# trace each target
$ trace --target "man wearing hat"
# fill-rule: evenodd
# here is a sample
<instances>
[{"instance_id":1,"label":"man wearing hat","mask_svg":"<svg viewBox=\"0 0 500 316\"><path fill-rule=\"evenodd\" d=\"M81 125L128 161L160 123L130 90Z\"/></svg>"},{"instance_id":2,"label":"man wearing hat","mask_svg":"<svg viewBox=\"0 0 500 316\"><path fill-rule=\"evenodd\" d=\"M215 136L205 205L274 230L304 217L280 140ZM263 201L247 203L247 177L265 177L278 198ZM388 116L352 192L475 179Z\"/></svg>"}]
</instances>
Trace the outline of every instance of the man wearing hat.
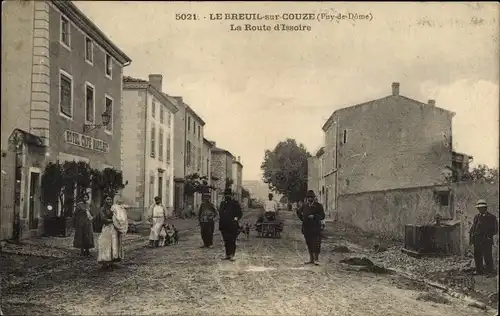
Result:
<instances>
[{"instance_id":1,"label":"man wearing hat","mask_svg":"<svg viewBox=\"0 0 500 316\"><path fill-rule=\"evenodd\" d=\"M214 222L215 217L217 216L217 212L214 205L210 202L210 193L203 193L202 198L202 202L200 206L198 216L203 244L202 248L211 248L213 244Z\"/></svg>"},{"instance_id":2,"label":"man wearing hat","mask_svg":"<svg viewBox=\"0 0 500 316\"><path fill-rule=\"evenodd\" d=\"M225 199L221 202L219 210L219 229L221 232L224 241L225 247L226 257L222 260L227 260L234 261L234 259L236 248L236 243L237 237L239 233L239 225L238 221L242 218L242 210L240 204L232 198L232 192L230 188L227 188L224 192Z\"/></svg>"},{"instance_id":3,"label":"man wearing hat","mask_svg":"<svg viewBox=\"0 0 500 316\"><path fill-rule=\"evenodd\" d=\"M469 232L469 237L470 243L474 248L474 257L476 270L476 274L481 274L486 273L490 274L494 272L493 265L492 247L493 245L493 236L498 233L498 225L496 216L487 211L487 202L483 199L477 200L476 207L479 212L474 218L473 223ZM484 260L484 268L483 265L483 258Z\"/></svg>"},{"instance_id":4,"label":"man wearing hat","mask_svg":"<svg viewBox=\"0 0 500 316\"><path fill-rule=\"evenodd\" d=\"M323 206L316 200L314 191L308 190L305 201L301 208L297 210L297 215L302 222L302 232L305 238L309 253L310 259L306 264L312 264L319 265L318 261L321 248L321 239L322 241L321 232L322 230L321 221L325 219L325 214Z\"/></svg>"}]
</instances>

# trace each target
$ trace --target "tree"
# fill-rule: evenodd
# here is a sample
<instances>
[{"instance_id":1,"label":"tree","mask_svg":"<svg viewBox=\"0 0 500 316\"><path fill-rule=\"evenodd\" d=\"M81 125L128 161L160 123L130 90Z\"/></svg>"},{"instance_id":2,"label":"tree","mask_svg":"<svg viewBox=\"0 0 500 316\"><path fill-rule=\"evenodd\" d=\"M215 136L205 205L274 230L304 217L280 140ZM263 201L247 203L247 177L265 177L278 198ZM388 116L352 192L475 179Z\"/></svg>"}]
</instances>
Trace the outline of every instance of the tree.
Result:
<instances>
[{"instance_id":1,"label":"tree","mask_svg":"<svg viewBox=\"0 0 500 316\"><path fill-rule=\"evenodd\" d=\"M294 139L288 139L278 143L274 150L266 150L264 160L261 166L263 173L263 181L269 185L270 190L284 195L291 201L297 201L301 200L305 197L307 190L307 160L311 155L302 144L298 145Z\"/></svg>"},{"instance_id":2,"label":"tree","mask_svg":"<svg viewBox=\"0 0 500 316\"><path fill-rule=\"evenodd\" d=\"M467 171L460 175L458 170L449 167L452 173L447 179L448 182L474 181L499 182L499 172L498 168L490 168L486 165L480 163L479 165L470 170Z\"/></svg>"},{"instance_id":3,"label":"tree","mask_svg":"<svg viewBox=\"0 0 500 316\"><path fill-rule=\"evenodd\" d=\"M242 198L245 199L243 198L248 198L250 201L251 196L250 192L245 188L242 188Z\"/></svg>"},{"instance_id":4,"label":"tree","mask_svg":"<svg viewBox=\"0 0 500 316\"><path fill-rule=\"evenodd\" d=\"M483 164L479 164L478 166L467 172L462 176L460 180L463 181L473 181L484 180L488 182L498 182L499 178L499 172L498 168L490 168L487 166Z\"/></svg>"}]
</instances>

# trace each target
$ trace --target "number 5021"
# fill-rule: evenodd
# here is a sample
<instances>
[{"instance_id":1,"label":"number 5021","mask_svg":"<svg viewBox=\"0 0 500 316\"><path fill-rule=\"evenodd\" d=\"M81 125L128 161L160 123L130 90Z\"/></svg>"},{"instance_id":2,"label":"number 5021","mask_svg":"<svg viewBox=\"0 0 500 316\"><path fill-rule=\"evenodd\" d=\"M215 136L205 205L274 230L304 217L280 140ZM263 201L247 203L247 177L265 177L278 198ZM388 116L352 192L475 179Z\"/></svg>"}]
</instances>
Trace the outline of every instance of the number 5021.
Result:
<instances>
[{"instance_id":1,"label":"number 5021","mask_svg":"<svg viewBox=\"0 0 500 316\"><path fill-rule=\"evenodd\" d=\"M197 14L176 14L175 17L176 20L198 20L198 18Z\"/></svg>"}]
</instances>

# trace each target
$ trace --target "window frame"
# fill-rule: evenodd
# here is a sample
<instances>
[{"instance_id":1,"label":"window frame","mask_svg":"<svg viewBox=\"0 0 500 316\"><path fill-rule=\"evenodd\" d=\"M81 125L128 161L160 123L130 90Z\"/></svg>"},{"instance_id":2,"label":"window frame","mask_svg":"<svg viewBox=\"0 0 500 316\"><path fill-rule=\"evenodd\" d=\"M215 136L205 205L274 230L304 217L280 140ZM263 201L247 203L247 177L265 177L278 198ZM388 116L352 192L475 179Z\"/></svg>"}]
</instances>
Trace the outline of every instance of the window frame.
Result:
<instances>
[{"instance_id":1,"label":"window frame","mask_svg":"<svg viewBox=\"0 0 500 316\"><path fill-rule=\"evenodd\" d=\"M166 162L169 163L171 162L171 149L170 151L171 143L171 138L169 133L166 139Z\"/></svg>"},{"instance_id":2,"label":"window frame","mask_svg":"<svg viewBox=\"0 0 500 316\"><path fill-rule=\"evenodd\" d=\"M162 161L163 163L164 155L163 153L164 149L164 131L162 127L160 126L159 125L158 136L158 157L159 161Z\"/></svg>"},{"instance_id":3,"label":"window frame","mask_svg":"<svg viewBox=\"0 0 500 316\"><path fill-rule=\"evenodd\" d=\"M60 21L59 40L60 44L64 47L70 51L71 51L71 22L69 18L63 14L61 13L60 17ZM68 26L68 33L67 37L68 39L68 43L65 43L63 39L63 22L66 21Z\"/></svg>"},{"instance_id":4,"label":"window frame","mask_svg":"<svg viewBox=\"0 0 500 316\"><path fill-rule=\"evenodd\" d=\"M59 92L59 115L63 117L70 120L73 120L74 108L74 80L72 75L62 69L59 69L59 84L58 88ZM61 82L62 82L61 78L62 76L67 77L65 78L70 79L71 83L71 87L70 88L71 92L71 96L70 105L71 113L69 114L64 113L61 108L61 89Z\"/></svg>"},{"instance_id":5,"label":"window frame","mask_svg":"<svg viewBox=\"0 0 500 316\"><path fill-rule=\"evenodd\" d=\"M85 45L85 62L92 66L94 65L94 43L92 39L88 36L85 35L84 37ZM88 57L87 43L89 42L90 44L90 60Z\"/></svg>"},{"instance_id":6,"label":"window frame","mask_svg":"<svg viewBox=\"0 0 500 316\"><path fill-rule=\"evenodd\" d=\"M108 79L112 80L113 76L113 59L111 55L107 53L105 53L104 65L105 67L105 75ZM109 57L110 73L111 74L108 74L108 59Z\"/></svg>"},{"instance_id":7,"label":"window frame","mask_svg":"<svg viewBox=\"0 0 500 316\"><path fill-rule=\"evenodd\" d=\"M150 157L155 158L156 156L156 128L154 123L151 123L150 134Z\"/></svg>"},{"instance_id":8,"label":"window frame","mask_svg":"<svg viewBox=\"0 0 500 316\"><path fill-rule=\"evenodd\" d=\"M94 85L87 81L86 81L84 85L85 105L85 120L86 124L95 124L95 120L96 102L96 90ZM90 121L88 120L87 109L87 94L89 86L92 89L93 93L93 98L92 103L93 101L92 110L93 110L92 117L92 121Z\"/></svg>"},{"instance_id":9,"label":"window frame","mask_svg":"<svg viewBox=\"0 0 500 316\"><path fill-rule=\"evenodd\" d=\"M107 94L105 94L104 99L104 111L108 110L107 109L107 101L108 99L111 100L111 110L109 114L110 114L110 120L108 125L104 127L104 132L110 135L112 135L113 134L114 126L113 122L114 118L114 107L115 103L114 102L114 98ZM110 129L107 128L110 126Z\"/></svg>"}]
</instances>

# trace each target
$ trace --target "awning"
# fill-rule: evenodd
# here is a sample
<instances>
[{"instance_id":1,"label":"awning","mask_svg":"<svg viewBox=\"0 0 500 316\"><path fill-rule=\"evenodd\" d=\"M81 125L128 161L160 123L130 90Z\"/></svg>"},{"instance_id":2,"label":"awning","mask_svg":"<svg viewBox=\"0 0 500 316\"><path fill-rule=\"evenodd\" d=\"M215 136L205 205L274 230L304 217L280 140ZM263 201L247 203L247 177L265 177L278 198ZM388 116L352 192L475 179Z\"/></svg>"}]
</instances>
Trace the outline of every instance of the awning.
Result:
<instances>
[{"instance_id":1,"label":"awning","mask_svg":"<svg viewBox=\"0 0 500 316\"><path fill-rule=\"evenodd\" d=\"M29 145L31 145L39 147L45 147L43 140L38 136L32 134L23 130L19 129L16 128L9 137L8 141L9 145L17 147L23 143Z\"/></svg>"}]
</instances>

